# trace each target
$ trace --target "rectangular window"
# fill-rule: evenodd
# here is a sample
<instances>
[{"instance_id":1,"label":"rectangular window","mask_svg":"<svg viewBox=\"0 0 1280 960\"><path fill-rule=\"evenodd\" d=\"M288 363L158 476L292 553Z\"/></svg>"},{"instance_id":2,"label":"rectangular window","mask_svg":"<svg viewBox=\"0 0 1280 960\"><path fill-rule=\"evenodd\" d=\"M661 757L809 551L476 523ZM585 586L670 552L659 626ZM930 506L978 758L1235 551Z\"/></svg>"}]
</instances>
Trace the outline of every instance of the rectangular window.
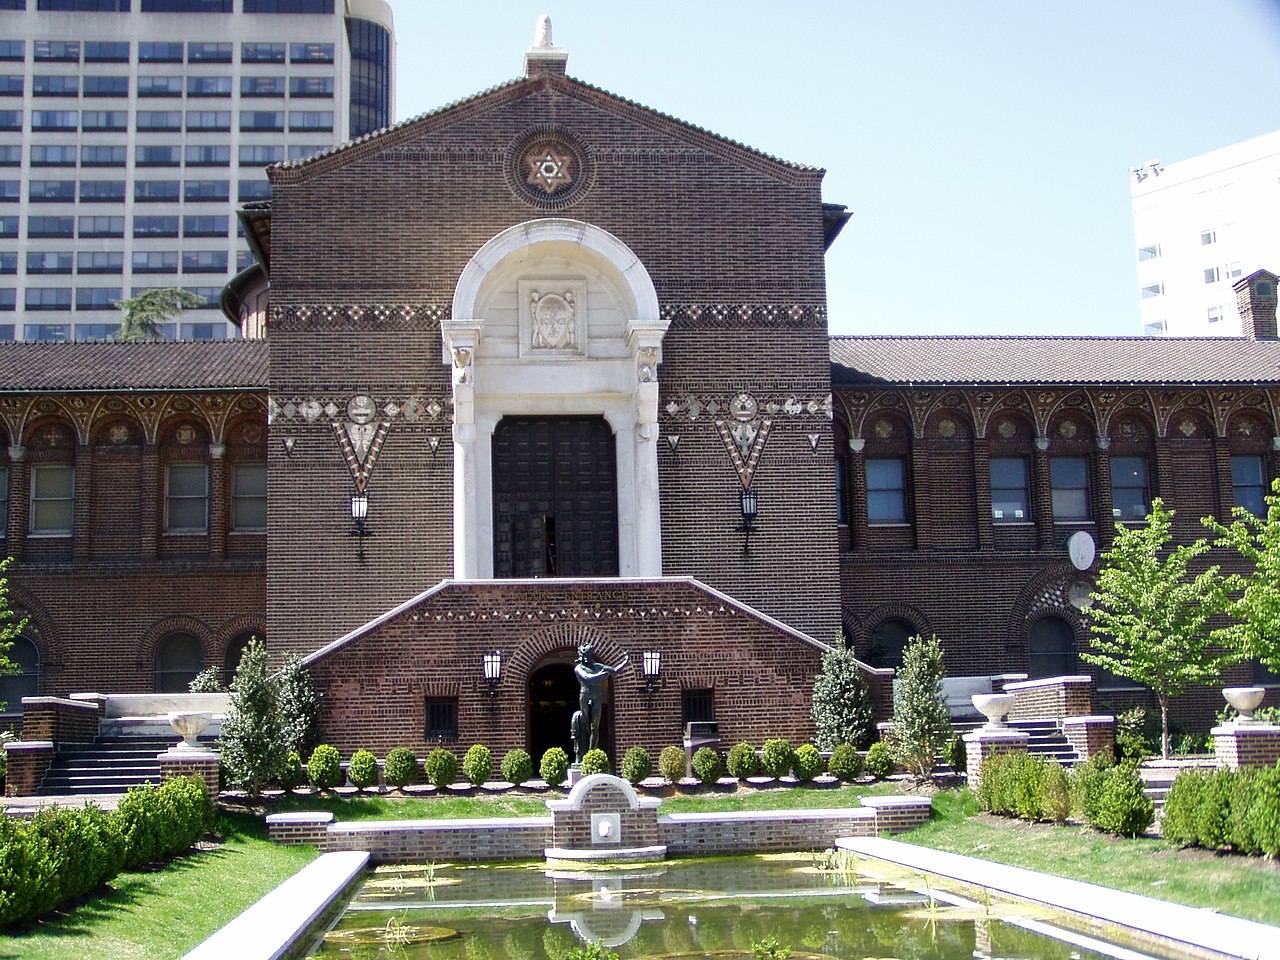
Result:
<instances>
[{"instance_id":1,"label":"rectangular window","mask_svg":"<svg viewBox=\"0 0 1280 960\"><path fill-rule=\"evenodd\" d=\"M228 237L229 225L229 217L217 215L209 216L186 216L182 217L183 237Z\"/></svg>"},{"instance_id":2,"label":"rectangular window","mask_svg":"<svg viewBox=\"0 0 1280 960\"><path fill-rule=\"evenodd\" d=\"M263 76L249 76L241 78L241 97L283 97L285 93L285 81L283 77Z\"/></svg>"},{"instance_id":3,"label":"rectangular window","mask_svg":"<svg viewBox=\"0 0 1280 960\"><path fill-rule=\"evenodd\" d=\"M239 165L244 166L264 166L284 161L284 148L279 146L256 146L240 146L239 151Z\"/></svg>"},{"instance_id":4,"label":"rectangular window","mask_svg":"<svg viewBox=\"0 0 1280 960\"><path fill-rule=\"evenodd\" d=\"M83 238L124 238L124 218L120 216L80 216L78 227L78 237Z\"/></svg>"},{"instance_id":5,"label":"rectangular window","mask_svg":"<svg viewBox=\"0 0 1280 960\"><path fill-rule=\"evenodd\" d=\"M181 97L183 92L182 76L139 76L137 80L137 96L142 97Z\"/></svg>"},{"instance_id":6,"label":"rectangular window","mask_svg":"<svg viewBox=\"0 0 1280 960\"><path fill-rule=\"evenodd\" d=\"M1145 300L1159 296L1163 294L1163 283L1156 283L1154 284L1144 285L1141 289L1141 298Z\"/></svg>"},{"instance_id":7,"label":"rectangular window","mask_svg":"<svg viewBox=\"0 0 1280 960\"><path fill-rule=\"evenodd\" d=\"M76 311L115 310L114 303L122 298L122 292L120 288L78 288L76 292Z\"/></svg>"},{"instance_id":8,"label":"rectangular window","mask_svg":"<svg viewBox=\"0 0 1280 960\"><path fill-rule=\"evenodd\" d=\"M1204 270L1204 280L1205 284L1210 284L1218 282L1219 278L1219 268L1215 266Z\"/></svg>"},{"instance_id":9,"label":"rectangular window","mask_svg":"<svg viewBox=\"0 0 1280 960\"><path fill-rule=\"evenodd\" d=\"M1050 461L1053 515L1055 521L1088 521L1091 516L1089 501L1088 463L1087 457L1053 457Z\"/></svg>"},{"instance_id":10,"label":"rectangular window","mask_svg":"<svg viewBox=\"0 0 1280 960\"><path fill-rule=\"evenodd\" d=\"M171 464L166 467L165 532L202 533L207 530L208 472L206 464Z\"/></svg>"},{"instance_id":11,"label":"rectangular window","mask_svg":"<svg viewBox=\"0 0 1280 960\"><path fill-rule=\"evenodd\" d=\"M50 110L33 110L31 116L31 127L33 131L76 131L79 126L79 116L78 111Z\"/></svg>"},{"instance_id":12,"label":"rectangular window","mask_svg":"<svg viewBox=\"0 0 1280 960\"><path fill-rule=\"evenodd\" d=\"M28 341L61 342L68 340L70 331L69 324L49 324L24 324L24 339Z\"/></svg>"},{"instance_id":13,"label":"rectangular window","mask_svg":"<svg viewBox=\"0 0 1280 960\"><path fill-rule=\"evenodd\" d=\"M1211 229L1201 231L1200 240L1202 246L1213 245L1216 241L1216 231Z\"/></svg>"},{"instance_id":14,"label":"rectangular window","mask_svg":"<svg viewBox=\"0 0 1280 960\"><path fill-rule=\"evenodd\" d=\"M289 84L289 93L291 97L306 98L332 98L334 93L333 78L329 77L291 77Z\"/></svg>"},{"instance_id":15,"label":"rectangular window","mask_svg":"<svg viewBox=\"0 0 1280 960\"><path fill-rule=\"evenodd\" d=\"M246 42L241 45L241 63L285 63L285 43Z\"/></svg>"},{"instance_id":16,"label":"rectangular window","mask_svg":"<svg viewBox=\"0 0 1280 960\"><path fill-rule=\"evenodd\" d=\"M238 201L245 202L267 200L271 199L271 186L269 182L262 180L247 181L241 180L238 185Z\"/></svg>"},{"instance_id":17,"label":"rectangular window","mask_svg":"<svg viewBox=\"0 0 1280 960\"><path fill-rule=\"evenodd\" d=\"M333 130L334 116L333 111L289 111L289 131L302 131Z\"/></svg>"},{"instance_id":18,"label":"rectangular window","mask_svg":"<svg viewBox=\"0 0 1280 960\"><path fill-rule=\"evenodd\" d=\"M44 11L111 12L129 12L131 8L131 0L38 0L37 9Z\"/></svg>"},{"instance_id":19,"label":"rectangular window","mask_svg":"<svg viewBox=\"0 0 1280 960\"><path fill-rule=\"evenodd\" d=\"M1138 248L1138 261L1143 262L1159 258L1161 254L1161 249L1159 243L1143 246Z\"/></svg>"},{"instance_id":20,"label":"rectangular window","mask_svg":"<svg viewBox=\"0 0 1280 960\"><path fill-rule=\"evenodd\" d=\"M79 77L72 75L35 75L33 79L32 92L34 96L69 96L73 97L79 95Z\"/></svg>"},{"instance_id":21,"label":"rectangular window","mask_svg":"<svg viewBox=\"0 0 1280 960\"><path fill-rule=\"evenodd\" d=\"M219 340L226 339L226 323L182 323L180 327L181 338L187 340Z\"/></svg>"},{"instance_id":22,"label":"rectangular window","mask_svg":"<svg viewBox=\"0 0 1280 960\"><path fill-rule=\"evenodd\" d=\"M29 216L27 238L70 238L74 236L74 217L51 217Z\"/></svg>"},{"instance_id":23,"label":"rectangular window","mask_svg":"<svg viewBox=\"0 0 1280 960\"><path fill-rule=\"evenodd\" d=\"M127 146L84 146L81 150L80 162L82 167L124 167L127 163Z\"/></svg>"},{"instance_id":24,"label":"rectangular window","mask_svg":"<svg viewBox=\"0 0 1280 960\"><path fill-rule=\"evenodd\" d=\"M136 127L139 132L150 132L181 131L183 116L181 111L149 111L139 110L136 115Z\"/></svg>"},{"instance_id":25,"label":"rectangular window","mask_svg":"<svg viewBox=\"0 0 1280 960\"><path fill-rule=\"evenodd\" d=\"M85 76L83 83L83 96L88 97L128 96L129 90L129 78L125 76Z\"/></svg>"},{"instance_id":26,"label":"rectangular window","mask_svg":"<svg viewBox=\"0 0 1280 960\"><path fill-rule=\"evenodd\" d=\"M130 45L128 41L89 41L85 43L84 58L86 62L103 62L128 63L130 59ZM128 10L127 0L123 9ZM105 0L110 3L116 0Z\"/></svg>"},{"instance_id":27,"label":"rectangular window","mask_svg":"<svg viewBox=\"0 0 1280 960\"><path fill-rule=\"evenodd\" d=\"M51 252L29 251L26 257L26 271L27 275L40 274L71 274L73 266L73 255L70 251L58 252Z\"/></svg>"},{"instance_id":28,"label":"rectangular window","mask_svg":"<svg viewBox=\"0 0 1280 960\"><path fill-rule=\"evenodd\" d=\"M0 112L0 130L11 131L21 131L23 126L23 110L4 110Z\"/></svg>"},{"instance_id":29,"label":"rectangular window","mask_svg":"<svg viewBox=\"0 0 1280 960\"><path fill-rule=\"evenodd\" d=\"M285 116L283 111L241 111L239 121L241 131L283 131Z\"/></svg>"},{"instance_id":30,"label":"rectangular window","mask_svg":"<svg viewBox=\"0 0 1280 960\"><path fill-rule=\"evenodd\" d=\"M25 61L25 55L26 45L24 40L0 40L0 61ZM4 9L1 5L0 9Z\"/></svg>"},{"instance_id":31,"label":"rectangular window","mask_svg":"<svg viewBox=\"0 0 1280 960\"><path fill-rule=\"evenodd\" d=\"M77 256L77 274L119 274L123 272L123 253L114 251L110 252L97 251L93 252L80 252Z\"/></svg>"},{"instance_id":32,"label":"rectangular window","mask_svg":"<svg viewBox=\"0 0 1280 960\"><path fill-rule=\"evenodd\" d=\"M990 464L993 520L998 523L1011 523L1026 522L1031 519L1027 464L1026 459L1019 457L991 457Z\"/></svg>"},{"instance_id":33,"label":"rectangular window","mask_svg":"<svg viewBox=\"0 0 1280 960\"><path fill-rule=\"evenodd\" d=\"M682 690L682 728L687 731L690 723L714 723L716 719L715 713L714 690L709 688Z\"/></svg>"},{"instance_id":34,"label":"rectangular window","mask_svg":"<svg viewBox=\"0 0 1280 960\"><path fill-rule=\"evenodd\" d=\"M32 166L75 166L77 151L75 145L32 145L30 152L30 162Z\"/></svg>"},{"instance_id":35,"label":"rectangular window","mask_svg":"<svg viewBox=\"0 0 1280 960\"><path fill-rule=\"evenodd\" d=\"M228 256L227 251L187 251L182 254L182 268L184 273L223 273L227 271Z\"/></svg>"},{"instance_id":36,"label":"rectangular window","mask_svg":"<svg viewBox=\"0 0 1280 960\"><path fill-rule=\"evenodd\" d=\"M34 61L80 62L80 43L76 41L35 41L33 45L33 57Z\"/></svg>"},{"instance_id":37,"label":"rectangular window","mask_svg":"<svg viewBox=\"0 0 1280 960\"><path fill-rule=\"evenodd\" d=\"M189 167L212 166L230 166L230 146L190 145L185 148L185 165Z\"/></svg>"},{"instance_id":38,"label":"rectangular window","mask_svg":"<svg viewBox=\"0 0 1280 960\"><path fill-rule=\"evenodd\" d=\"M210 131L229 131L231 123L231 111L188 111L186 115L186 128L189 132Z\"/></svg>"},{"instance_id":39,"label":"rectangular window","mask_svg":"<svg viewBox=\"0 0 1280 960\"><path fill-rule=\"evenodd\" d=\"M834 460L836 492L836 516L838 525L848 525L848 519L846 506L847 492L846 465L844 459L839 456Z\"/></svg>"},{"instance_id":40,"label":"rectangular window","mask_svg":"<svg viewBox=\"0 0 1280 960\"><path fill-rule=\"evenodd\" d=\"M139 203L162 202L177 202L181 195L179 181L159 180L135 180L134 200Z\"/></svg>"},{"instance_id":41,"label":"rectangular window","mask_svg":"<svg viewBox=\"0 0 1280 960\"><path fill-rule=\"evenodd\" d=\"M1150 510L1150 502L1147 461L1145 457L1117 456L1110 459L1112 478L1113 517L1118 520L1133 521L1145 519Z\"/></svg>"},{"instance_id":42,"label":"rectangular window","mask_svg":"<svg viewBox=\"0 0 1280 960\"><path fill-rule=\"evenodd\" d=\"M0 95L7 95L22 96L25 88L24 77L20 75L0 75Z\"/></svg>"},{"instance_id":43,"label":"rectangular window","mask_svg":"<svg viewBox=\"0 0 1280 960\"><path fill-rule=\"evenodd\" d=\"M195 13L233 13L233 0L142 0L142 12Z\"/></svg>"},{"instance_id":44,"label":"rectangular window","mask_svg":"<svg viewBox=\"0 0 1280 960\"><path fill-rule=\"evenodd\" d=\"M869 523L905 523L907 519L905 461L901 458L868 458L866 462L867 479L868 519Z\"/></svg>"},{"instance_id":45,"label":"rectangular window","mask_svg":"<svg viewBox=\"0 0 1280 960\"><path fill-rule=\"evenodd\" d=\"M1222 317L1222 307L1220 305L1207 308L1207 323L1216 323L1221 321Z\"/></svg>"},{"instance_id":46,"label":"rectangular window","mask_svg":"<svg viewBox=\"0 0 1280 960\"><path fill-rule=\"evenodd\" d=\"M220 299L222 291L222 286L206 287L200 287L191 286L182 288L203 299L203 303L201 307L195 309L218 309L220 305Z\"/></svg>"},{"instance_id":47,"label":"rectangular window","mask_svg":"<svg viewBox=\"0 0 1280 960\"><path fill-rule=\"evenodd\" d=\"M456 697L428 697L425 701L425 737L427 744L458 740L458 702Z\"/></svg>"},{"instance_id":48,"label":"rectangular window","mask_svg":"<svg viewBox=\"0 0 1280 960\"><path fill-rule=\"evenodd\" d=\"M144 42L140 41L138 58L140 63L181 63L184 59L184 45L180 42Z\"/></svg>"},{"instance_id":49,"label":"rectangular window","mask_svg":"<svg viewBox=\"0 0 1280 960\"><path fill-rule=\"evenodd\" d=\"M88 324L78 323L75 326L75 340L80 341L104 341L113 339L120 329L120 323L92 323Z\"/></svg>"},{"instance_id":50,"label":"rectangular window","mask_svg":"<svg viewBox=\"0 0 1280 960\"><path fill-rule=\"evenodd\" d=\"M135 149L135 165L145 167L172 166L179 166L181 157L180 152L181 148L177 146L163 146L159 145L143 146L139 145Z\"/></svg>"},{"instance_id":51,"label":"rectangular window","mask_svg":"<svg viewBox=\"0 0 1280 960\"><path fill-rule=\"evenodd\" d=\"M11 251L0 252L0 274L17 274L18 253Z\"/></svg>"},{"instance_id":52,"label":"rectangular window","mask_svg":"<svg viewBox=\"0 0 1280 960\"><path fill-rule=\"evenodd\" d=\"M33 180L29 182L28 195L30 202L34 203L53 202L74 202L76 193L76 183L72 180Z\"/></svg>"},{"instance_id":53,"label":"rectangular window","mask_svg":"<svg viewBox=\"0 0 1280 960\"><path fill-rule=\"evenodd\" d=\"M123 110L116 111L96 110L86 110L81 112L81 130L86 131L103 131L120 132L127 131L128 123L128 112Z\"/></svg>"},{"instance_id":54,"label":"rectangular window","mask_svg":"<svg viewBox=\"0 0 1280 960\"><path fill-rule=\"evenodd\" d=\"M16 309L17 297L15 288L6 288L0 287L0 311L7 312L14 312ZM5 326L12 330L12 323ZM11 334L8 339L13 339Z\"/></svg>"},{"instance_id":55,"label":"rectangular window","mask_svg":"<svg viewBox=\"0 0 1280 960\"><path fill-rule=\"evenodd\" d=\"M8 495L9 476L8 467L0 467L0 538L7 538L8 510L9 493Z\"/></svg>"},{"instance_id":56,"label":"rectangular window","mask_svg":"<svg viewBox=\"0 0 1280 960\"><path fill-rule=\"evenodd\" d=\"M1255 516L1262 517L1267 516L1267 505L1265 501L1267 490L1262 456L1232 456L1231 461L1234 506L1244 509Z\"/></svg>"},{"instance_id":57,"label":"rectangular window","mask_svg":"<svg viewBox=\"0 0 1280 960\"><path fill-rule=\"evenodd\" d=\"M187 93L189 97L229 97L231 93L231 78L222 76L194 76L187 79Z\"/></svg>"},{"instance_id":58,"label":"rectangular window","mask_svg":"<svg viewBox=\"0 0 1280 960\"><path fill-rule=\"evenodd\" d=\"M134 238L159 237L179 237L179 218L175 216L135 216L133 222L133 234Z\"/></svg>"},{"instance_id":59,"label":"rectangular window","mask_svg":"<svg viewBox=\"0 0 1280 960\"><path fill-rule=\"evenodd\" d=\"M236 531L264 531L267 525L267 464L238 464L233 467L232 512L232 529Z\"/></svg>"},{"instance_id":60,"label":"rectangular window","mask_svg":"<svg viewBox=\"0 0 1280 960\"><path fill-rule=\"evenodd\" d=\"M226 202L229 198L229 182L224 180L186 180L184 184L184 200L188 202Z\"/></svg>"},{"instance_id":61,"label":"rectangular window","mask_svg":"<svg viewBox=\"0 0 1280 960\"><path fill-rule=\"evenodd\" d=\"M1236 261L1229 263L1226 267L1226 275L1228 279L1238 279L1242 274L1242 265L1240 261Z\"/></svg>"},{"instance_id":62,"label":"rectangular window","mask_svg":"<svg viewBox=\"0 0 1280 960\"><path fill-rule=\"evenodd\" d=\"M30 520L30 533L35 536L71 536L73 528L74 496L74 468L68 465L33 465L31 469Z\"/></svg>"},{"instance_id":63,"label":"rectangular window","mask_svg":"<svg viewBox=\"0 0 1280 960\"><path fill-rule=\"evenodd\" d=\"M16 216L4 216L0 218L0 238L17 238L19 229L19 218Z\"/></svg>"},{"instance_id":64,"label":"rectangular window","mask_svg":"<svg viewBox=\"0 0 1280 960\"><path fill-rule=\"evenodd\" d=\"M290 43L290 61L295 63L299 62L320 63L334 63L334 43Z\"/></svg>"},{"instance_id":65,"label":"rectangular window","mask_svg":"<svg viewBox=\"0 0 1280 960\"><path fill-rule=\"evenodd\" d=\"M91 180L80 182L80 202L88 203L124 202L125 197L125 181L103 181Z\"/></svg>"},{"instance_id":66,"label":"rectangular window","mask_svg":"<svg viewBox=\"0 0 1280 960\"><path fill-rule=\"evenodd\" d=\"M177 251L134 251L132 259L132 266L134 274L143 273L178 273L178 256Z\"/></svg>"},{"instance_id":67,"label":"rectangular window","mask_svg":"<svg viewBox=\"0 0 1280 960\"><path fill-rule=\"evenodd\" d=\"M244 7L244 13L279 14L332 14L334 10L334 0L245 0Z\"/></svg>"},{"instance_id":68,"label":"rectangular window","mask_svg":"<svg viewBox=\"0 0 1280 960\"><path fill-rule=\"evenodd\" d=\"M189 42L187 48L187 59L189 63L201 62L232 63L232 44L223 42ZM229 0L226 1L227 12L231 12ZM221 12L216 9L207 12ZM205 6L212 6L215 4L211 3ZM190 4L191 0L186 0Z\"/></svg>"},{"instance_id":69,"label":"rectangular window","mask_svg":"<svg viewBox=\"0 0 1280 960\"><path fill-rule=\"evenodd\" d=\"M292 161L309 157L326 149L326 145L292 145L288 147L288 159Z\"/></svg>"}]
</instances>

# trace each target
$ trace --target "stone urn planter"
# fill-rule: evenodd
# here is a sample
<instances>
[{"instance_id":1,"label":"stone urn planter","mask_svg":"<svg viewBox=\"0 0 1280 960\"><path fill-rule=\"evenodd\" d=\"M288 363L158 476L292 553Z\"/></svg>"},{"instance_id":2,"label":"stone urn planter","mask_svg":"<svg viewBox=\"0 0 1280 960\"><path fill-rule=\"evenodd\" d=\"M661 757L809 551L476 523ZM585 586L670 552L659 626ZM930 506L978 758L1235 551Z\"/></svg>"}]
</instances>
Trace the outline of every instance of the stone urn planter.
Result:
<instances>
[{"instance_id":1,"label":"stone urn planter","mask_svg":"<svg viewBox=\"0 0 1280 960\"><path fill-rule=\"evenodd\" d=\"M1231 687L1223 689L1223 694L1228 703L1238 712L1237 722L1244 723L1254 723L1253 713L1262 702L1265 694L1265 688L1254 686L1252 687Z\"/></svg>"},{"instance_id":2,"label":"stone urn planter","mask_svg":"<svg viewBox=\"0 0 1280 960\"><path fill-rule=\"evenodd\" d=\"M213 713L200 712L174 711L169 713L168 717L171 727L183 737L183 749L205 750L197 741L198 736L212 724Z\"/></svg>"},{"instance_id":3,"label":"stone urn planter","mask_svg":"<svg viewBox=\"0 0 1280 960\"><path fill-rule=\"evenodd\" d=\"M975 694L971 696L972 703L977 710L988 719L983 729L990 730L1002 730L1007 729L1004 718L1012 708L1016 698L1014 694L1002 693L992 693L990 694Z\"/></svg>"}]
</instances>

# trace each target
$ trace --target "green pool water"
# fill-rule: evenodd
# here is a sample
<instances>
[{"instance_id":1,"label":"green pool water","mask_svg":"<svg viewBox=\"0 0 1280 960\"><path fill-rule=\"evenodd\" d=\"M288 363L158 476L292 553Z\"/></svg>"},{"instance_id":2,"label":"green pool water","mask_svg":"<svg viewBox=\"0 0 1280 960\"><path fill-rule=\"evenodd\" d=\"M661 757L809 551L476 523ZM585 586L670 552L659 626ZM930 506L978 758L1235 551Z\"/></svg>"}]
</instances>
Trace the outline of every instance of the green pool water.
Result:
<instances>
[{"instance_id":1,"label":"green pool water","mask_svg":"<svg viewBox=\"0 0 1280 960\"><path fill-rule=\"evenodd\" d=\"M313 957L565 960L574 947L601 940L623 958L754 957L753 944L772 937L797 960L812 958L1053 958L1085 960L1107 956L1137 957L1125 950L1097 952L1023 928L1038 925L1034 915L1002 905L954 905L940 892L934 895L922 881L909 887L870 881L846 869L822 870L811 856L672 861L660 865L594 872L549 869L546 864L487 865L441 864L380 868L370 875Z\"/></svg>"}]
</instances>

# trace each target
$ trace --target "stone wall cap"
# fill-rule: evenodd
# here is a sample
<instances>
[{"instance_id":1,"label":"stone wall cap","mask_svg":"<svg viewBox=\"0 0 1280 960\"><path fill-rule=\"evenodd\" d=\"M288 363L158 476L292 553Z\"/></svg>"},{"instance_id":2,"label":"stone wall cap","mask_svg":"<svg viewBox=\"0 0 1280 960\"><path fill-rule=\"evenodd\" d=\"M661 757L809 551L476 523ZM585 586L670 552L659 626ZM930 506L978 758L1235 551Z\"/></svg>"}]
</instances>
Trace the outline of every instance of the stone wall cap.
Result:
<instances>
[{"instance_id":1,"label":"stone wall cap","mask_svg":"<svg viewBox=\"0 0 1280 960\"><path fill-rule=\"evenodd\" d=\"M63 698L46 696L24 697L21 702L25 708L29 706L59 706L96 714L98 709L96 704L82 701Z\"/></svg>"},{"instance_id":2,"label":"stone wall cap","mask_svg":"<svg viewBox=\"0 0 1280 960\"><path fill-rule=\"evenodd\" d=\"M489 830L519 830L546 829L552 827L554 821L549 817L527 817L519 818L424 819L397 821L355 821L336 823L331 826L331 832L351 834L366 833L390 833L431 831L442 832Z\"/></svg>"},{"instance_id":3,"label":"stone wall cap","mask_svg":"<svg viewBox=\"0 0 1280 960\"><path fill-rule=\"evenodd\" d=\"M976 742L980 743L995 742L1029 742L1030 734L1019 730L1010 728L1011 729L993 730L979 729L962 736L962 741L969 743Z\"/></svg>"},{"instance_id":4,"label":"stone wall cap","mask_svg":"<svg viewBox=\"0 0 1280 960\"><path fill-rule=\"evenodd\" d=\"M9 752L20 752L27 751L48 750L52 751L54 747L53 741L39 740L33 740L31 741L14 741L3 744L4 749Z\"/></svg>"},{"instance_id":5,"label":"stone wall cap","mask_svg":"<svg viewBox=\"0 0 1280 960\"><path fill-rule=\"evenodd\" d=\"M1067 686L1088 685L1093 682L1093 678L1087 675L1074 675L1021 681L1006 683L1004 687L1005 691L1018 691L1057 686Z\"/></svg>"},{"instance_id":6,"label":"stone wall cap","mask_svg":"<svg viewBox=\"0 0 1280 960\"><path fill-rule=\"evenodd\" d=\"M1083 716L1075 716L1063 718L1060 722L1065 726L1072 725L1097 724L1108 723L1114 724L1116 718L1112 715L1085 715Z\"/></svg>"},{"instance_id":7,"label":"stone wall cap","mask_svg":"<svg viewBox=\"0 0 1280 960\"><path fill-rule=\"evenodd\" d=\"M268 826L274 825L308 823L332 823L335 815L331 812L318 811L312 812L304 811L302 812L294 812L271 814L267 815L265 819Z\"/></svg>"},{"instance_id":8,"label":"stone wall cap","mask_svg":"<svg viewBox=\"0 0 1280 960\"><path fill-rule=\"evenodd\" d=\"M675 813L658 817L659 822L682 823L694 823L699 822L716 823L732 821L792 821L849 820L873 818L876 812L867 806L857 808L829 808L743 811L728 811L709 813Z\"/></svg>"},{"instance_id":9,"label":"stone wall cap","mask_svg":"<svg viewBox=\"0 0 1280 960\"><path fill-rule=\"evenodd\" d=\"M864 806L879 809L908 808L932 808L932 798L925 796L902 795L894 796L873 796L861 798L861 802Z\"/></svg>"},{"instance_id":10,"label":"stone wall cap","mask_svg":"<svg viewBox=\"0 0 1280 960\"><path fill-rule=\"evenodd\" d=\"M545 801L548 809L557 812L580 810L588 792L598 787L611 787L620 792L631 810L654 809L662 802L659 798L640 798L631 783L625 779L608 774L601 773L587 776L580 780L574 785L566 798Z\"/></svg>"},{"instance_id":11,"label":"stone wall cap","mask_svg":"<svg viewBox=\"0 0 1280 960\"><path fill-rule=\"evenodd\" d=\"M1262 736L1275 736L1280 735L1280 726L1255 721L1238 724L1230 723L1212 728L1210 732L1211 736L1235 736L1239 737Z\"/></svg>"}]
</instances>

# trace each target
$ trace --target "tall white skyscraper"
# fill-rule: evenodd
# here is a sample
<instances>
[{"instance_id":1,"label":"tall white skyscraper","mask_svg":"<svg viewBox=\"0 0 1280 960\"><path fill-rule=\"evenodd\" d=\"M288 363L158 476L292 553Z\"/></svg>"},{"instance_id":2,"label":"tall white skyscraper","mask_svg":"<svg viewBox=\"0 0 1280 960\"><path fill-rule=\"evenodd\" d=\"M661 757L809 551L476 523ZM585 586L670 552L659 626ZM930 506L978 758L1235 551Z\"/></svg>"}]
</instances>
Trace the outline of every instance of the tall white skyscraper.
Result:
<instances>
[{"instance_id":1,"label":"tall white skyscraper","mask_svg":"<svg viewBox=\"0 0 1280 960\"><path fill-rule=\"evenodd\" d=\"M1165 166L1153 162L1134 169L1132 191L1142 321L1147 335L1182 336L1238 336L1242 332L1232 283L1260 268L1280 273L1280 135L1279 131Z\"/></svg>"},{"instance_id":2,"label":"tall white skyscraper","mask_svg":"<svg viewBox=\"0 0 1280 960\"><path fill-rule=\"evenodd\" d=\"M183 287L205 298L206 306L189 312L169 335L184 338L220 338L238 333L217 308L225 281L252 262L233 213L240 204L270 197L264 166L312 153L387 125L393 117L394 34L391 10L385 0L0 0L0 339L62 340L110 337L119 325L113 301L151 287Z\"/></svg>"}]
</instances>

